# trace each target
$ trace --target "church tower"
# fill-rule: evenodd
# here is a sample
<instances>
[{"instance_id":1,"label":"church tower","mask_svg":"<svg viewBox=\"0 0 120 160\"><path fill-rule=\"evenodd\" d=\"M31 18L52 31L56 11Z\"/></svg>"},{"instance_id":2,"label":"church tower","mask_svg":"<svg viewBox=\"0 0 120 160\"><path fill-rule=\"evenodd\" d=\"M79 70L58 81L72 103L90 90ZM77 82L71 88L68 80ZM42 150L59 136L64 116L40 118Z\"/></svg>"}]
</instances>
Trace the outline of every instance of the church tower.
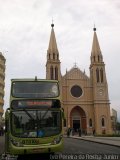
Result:
<instances>
[{"instance_id":1,"label":"church tower","mask_svg":"<svg viewBox=\"0 0 120 160\"><path fill-rule=\"evenodd\" d=\"M57 46L55 34L54 29L54 24L51 24L52 30L51 28L51 32L49 44L47 52L47 56L46 69L46 79L57 80L61 81L61 74L60 67L59 52Z\"/></svg>"},{"instance_id":2,"label":"church tower","mask_svg":"<svg viewBox=\"0 0 120 160\"><path fill-rule=\"evenodd\" d=\"M105 66L103 59L103 57L98 40L96 32L96 28L94 28L93 42L92 47L91 56L90 73L90 80L93 90L93 96L94 114L94 127L97 135L98 134L110 134L111 132L111 128L110 111L110 105L108 91L108 86L106 77Z\"/></svg>"}]
</instances>

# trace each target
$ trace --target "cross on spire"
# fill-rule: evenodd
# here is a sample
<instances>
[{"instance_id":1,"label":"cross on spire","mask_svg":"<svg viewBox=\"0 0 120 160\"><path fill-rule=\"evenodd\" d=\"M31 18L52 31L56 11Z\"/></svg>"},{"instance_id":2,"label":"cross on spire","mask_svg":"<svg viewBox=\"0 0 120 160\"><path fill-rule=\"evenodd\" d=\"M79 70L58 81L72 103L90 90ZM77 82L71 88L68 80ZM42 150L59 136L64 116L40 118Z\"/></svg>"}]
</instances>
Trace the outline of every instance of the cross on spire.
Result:
<instances>
[{"instance_id":1,"label":"cross on spire","mask_svg":"<svg viewBox=\"0 0 120 160\"><path fill-rule=\"evenodd\" d=\"M51 26L53 29L54 26L53 19L52 17L52 22Z\"/></svg>"},{"instance_id":2,"label":"cross on spire","mask_svg":"<svg viewBox=\"0 0 120 160\"><path fill-rule=\"evenodd\" d=\"M74 64L74 68L77 68L77 63L75 62Z\"/></svg>"},{"instance_id":3,"label":"cross on spire","mask_svg":"<svg viewBox=\"0 0 120 160\"><path fill-rule=\"evenodd\" d=\"M95 22L94 25L93 31L96 31Z\"/></svg>"}]
</instances>

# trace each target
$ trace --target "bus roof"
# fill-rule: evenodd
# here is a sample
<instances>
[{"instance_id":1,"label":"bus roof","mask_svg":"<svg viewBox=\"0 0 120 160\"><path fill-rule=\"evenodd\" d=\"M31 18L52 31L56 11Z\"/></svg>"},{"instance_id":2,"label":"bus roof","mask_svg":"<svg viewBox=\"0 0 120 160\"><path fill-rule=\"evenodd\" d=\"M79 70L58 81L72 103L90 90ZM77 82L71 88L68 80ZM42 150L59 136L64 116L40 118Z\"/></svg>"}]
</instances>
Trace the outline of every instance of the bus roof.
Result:
<instances>
[{"instance_id":1,"label":"bus roof","mask_svg":"<svg viewBox=\"0 0 120 160\"><path fill-rule=\"evenodd\" d=\"M38 81L51 82L58 82L58 80L54 80L42 79L37 79L37 77L33 78L23 78L15 79L11 79L11 82L18 81L24 81L22 82L26 81L24 82L29 81Z\"/></svg>"}]
</instances>

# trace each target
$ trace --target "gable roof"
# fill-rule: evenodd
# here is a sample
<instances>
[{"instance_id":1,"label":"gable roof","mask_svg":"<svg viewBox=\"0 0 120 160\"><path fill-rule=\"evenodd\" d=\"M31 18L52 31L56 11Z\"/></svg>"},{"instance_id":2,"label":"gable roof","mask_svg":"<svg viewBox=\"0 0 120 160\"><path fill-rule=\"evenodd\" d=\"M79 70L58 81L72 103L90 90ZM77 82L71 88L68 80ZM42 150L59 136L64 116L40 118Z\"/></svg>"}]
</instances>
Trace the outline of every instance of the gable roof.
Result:
<instances>
[{"instance_id":1,"label":"gable roof","mask_svg":"<svg viewBox=\"0 0 120 160\"><path fill-rule=\"evenodd\" d=\"M78 67L73 67L68 71L67 71L65 75L64 74L63 79L80 79L89 80L89 77L84 73L86 72L82 72Z\"/></svg>"}]
</instances>

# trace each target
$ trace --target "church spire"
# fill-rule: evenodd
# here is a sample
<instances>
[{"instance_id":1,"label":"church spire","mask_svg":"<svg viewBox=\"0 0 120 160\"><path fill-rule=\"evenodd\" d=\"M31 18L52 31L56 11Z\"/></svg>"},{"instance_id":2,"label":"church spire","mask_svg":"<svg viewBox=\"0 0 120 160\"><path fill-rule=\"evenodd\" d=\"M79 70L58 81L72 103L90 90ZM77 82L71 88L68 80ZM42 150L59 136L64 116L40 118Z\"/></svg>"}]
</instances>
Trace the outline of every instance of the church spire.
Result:
<instances>
[{"instance_id":1,"label":"church spire","mask_svg":"<svg viewBox=\"0 0 120 160\"><path fill-rule=\"evenodd\" d=\"M48 48L48 52L52 54L57 52L58 54L58 50L56 40L54 29L54 24L52 22L51 27L52 27L51 32L49 44Z\"/></svg>"},{"instance_id":2,"label":"church spire","mask_svg":"<svg viewBox=\"0 0 120 160\"><path fill-rule=\"evenodd\" d=\"M102 62L102 55L99 43L96 32L96 29L94 25L93 32L94 30L93 41L92 45L91 58L91 63L98 62Z\"/></svg>"},{"instance_id":3,"label":"church spire","mask_svg":"<svg viewBox=\"0 0 120 160\"><path fill-rule=\"evenodd\" d=\"M46 71L46 79L53 79L60 80L61 78L60 66L59 53L57 46L57 45L54 29L54 25L52 21L51 28L52 26L51 30L51 34L50 37L49 44L47 52L47 56Z\"/></svg>"}]
</instances>

